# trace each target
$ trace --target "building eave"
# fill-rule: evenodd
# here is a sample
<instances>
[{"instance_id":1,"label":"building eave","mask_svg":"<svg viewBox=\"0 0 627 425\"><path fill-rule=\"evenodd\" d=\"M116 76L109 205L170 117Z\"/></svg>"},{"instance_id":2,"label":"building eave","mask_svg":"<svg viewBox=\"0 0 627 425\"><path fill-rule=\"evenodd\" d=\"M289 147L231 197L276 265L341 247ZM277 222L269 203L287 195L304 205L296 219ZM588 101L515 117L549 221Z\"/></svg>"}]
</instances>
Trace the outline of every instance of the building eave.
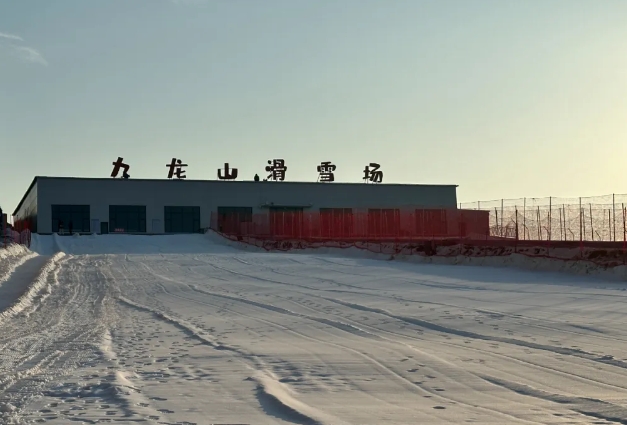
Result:
<instances>
[{"instance_id":1,"label":"building eave","mask_svg":"<svg viewBox=\"0 0 627 425\"><path fill-rule=\"evenodd\" d=\"M30 185L20 201L15 209L15 210L12 215L15 216L18 212L22 206L25 200L33 188L40 177L39 176L35 176L32 181Z\"/></svg>"}]
</instances>

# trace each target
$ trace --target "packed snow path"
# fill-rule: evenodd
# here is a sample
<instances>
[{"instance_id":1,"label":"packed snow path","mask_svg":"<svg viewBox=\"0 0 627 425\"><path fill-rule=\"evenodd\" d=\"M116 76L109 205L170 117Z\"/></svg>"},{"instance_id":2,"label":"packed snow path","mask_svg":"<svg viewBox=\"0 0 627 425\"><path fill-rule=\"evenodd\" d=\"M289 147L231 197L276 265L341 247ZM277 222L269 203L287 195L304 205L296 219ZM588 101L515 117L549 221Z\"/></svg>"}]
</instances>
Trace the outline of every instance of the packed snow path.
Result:
<instances>
[{"instance_id":1,"label":"packed snow path","mask_svg":"<svg viewBox=\"0 0 627 425\"><path fill-rule=\"evenodd\" d=\"M97 237L38 237L33 247L40 255L24 252L5 259L0 271L0 418L0 423L67 423L261 424L582 424L627 423L627 330L626 285L561 275L474 267L420 265L308 253L282 254L241 251L201 235L153 237L110 235Z\"/></svg>"}]
</instances>

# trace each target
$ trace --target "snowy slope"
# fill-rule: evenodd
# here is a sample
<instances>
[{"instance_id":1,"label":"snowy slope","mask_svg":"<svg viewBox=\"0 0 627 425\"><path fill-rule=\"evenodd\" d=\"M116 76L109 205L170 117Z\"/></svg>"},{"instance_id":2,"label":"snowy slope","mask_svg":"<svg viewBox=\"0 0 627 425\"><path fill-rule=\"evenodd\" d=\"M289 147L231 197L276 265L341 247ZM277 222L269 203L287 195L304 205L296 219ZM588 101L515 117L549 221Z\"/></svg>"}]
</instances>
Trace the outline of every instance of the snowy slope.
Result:
<instances>
[{"instance_id":1,"label":"snowy slope","mask_svg":"<svg viewBox=\"0 0 627 425\"><path fill-rule=\"evenodd\" d=\"M15 307L0 320L0 423L112 423L230 424L554 424L627 423L626 284L553 274L478 267L411 264L319 254L278 254L238 250L202 235L158 236L103 235L86 237L34 237L33 248L43 264L19 264L0 277L0 295L6 281L28 294L6 303Z\"/></svg>"}]
</instances>

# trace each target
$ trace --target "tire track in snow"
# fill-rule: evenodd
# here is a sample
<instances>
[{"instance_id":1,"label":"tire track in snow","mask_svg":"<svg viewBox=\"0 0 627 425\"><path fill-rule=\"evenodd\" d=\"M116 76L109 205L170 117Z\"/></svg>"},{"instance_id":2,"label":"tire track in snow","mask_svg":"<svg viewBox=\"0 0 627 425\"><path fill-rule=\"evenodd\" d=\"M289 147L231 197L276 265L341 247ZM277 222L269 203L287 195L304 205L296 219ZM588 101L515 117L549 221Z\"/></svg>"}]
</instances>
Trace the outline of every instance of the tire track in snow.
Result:
<instances>
[{"instance_id":1,"label":"tire track in snow","mask_svg":"<svg viewBox=\"0 0 627 425\"><path fill-rule=\"evenodd\" d=\"M622 368L627 370L627 362L616 359L611 356L606 356L600 357L582 350L576 349L553 346L509 338L481 334L458 330L418 319L407 317L391 315L389 312L377 309L371 309L367 307L356 304L347 303L321 296L322 299L360 310L383 314L389 317L409 323L414 324L427 329L468 338L499 342L552 352L565 355L570 355ZM249 278L255 280L301 288L321 292L328 291L327 289L287 283L234 271L224 267L214 265L210 263L205 263L217 269L228 272L235 275ZM371 291L371 289L358 287L353 285L343 285L366 291ZM265 266L259 266L275 272L271 267ZM318 279L322 281L328 281L324 279Z\"/></svg>"},{"instance_id":2,"label":"tire track in snow","mask_svg":"<svg viewBox=\"0 0 627 425\"><path fill-rule=\"evenodd\" d=\"M461 349L478 352L484 355L491 357L505 359L514 363L527 366L542 372L547 372L582 383L596 385L610 391L627 391L627 387L608 383L604 381L598 380L575 373L578 368L582 367L582 363L568 362L569 371L565 371L556 368L526 360L517 357L466 345L442 341L441 344ZM531 379L527 376L523 376L527 379Z\"/></svg>"},{"instance_id":3,"label":"tire track in snow","mask_svg":"<svg viewBox=\"0 0 627 425\"><path fill-rule=\"evenodd\" d=\"M222 306L219 306L192 298L188 298L170 293L164 289L164 292L173 297L194 302L198 304L216 307L247 319L252 319L269 325L273 327L307 340L314 341L319 344L331 346L342 349L345 351L352 351L362 357L366 358L381 370L397 378L400 378L407 390L407 384L413 384L400 375L395 372L391 371L388 367L383 365L378 361L368 355L347 347L324 340L314 338L303 334L289 327L264 319L247 315ZM441 399L448 400L448 399L437 393L431 393ZM423 390L428 393L428 391L414 384L412 390L417 388ZM267 369L264 365L263 369Z\"/></svg>"},{"instance_id":4,"label":"tire track in snow","mask_svg":"<svg viewBox=\"0 0 627 425\"><path fill-rule=\"evenodd\" d=\"M150 274L159 279L177 284L190 289L190 285L182 281L158 274L150 267L143 263L136 263L143 267ZM197 299L189 298L169 292L164 285L157 283L164 293L172 297L192 302L203 305L210 305L214 307L218 307L212 304L206 303ZM257 365L257 370L269 370L269 368L261 361L253 355L242 350L238 349L236 351L240 353L243 357L247 358ZM290 328L285 327L273 322L258 318L254 318L254 319L289 332L298 336L311 340L311 338ZM421 389L432 396L448 401L448 398L444 397L440 394L433 391L430 391L410 382L394 372L392 372L397 379L399 377L407 383L413 384L413 387ZM383 369L384 371L389 373L392 370L385 366L382 365L376 360L367 355L365 355L371 362L373 361ZM336 347L346 348L346 347L333 344L323 340L315 339L316 342ZM219 308L250 319L251 317L220 306ZM378 401L386 404L390 404L388 401L372 396L372 394L366 394L369 396L374 398ZM272 399L264 396L263 398L258 401L265 402ZM297 423L303 418L298 417L291 420ZM401 408L406 409L405 407L397 405L393 405L394 408ZM338 329L351 333L353 333L339 327ZM176 322L180 319L173 318ZM163 315L162 311L157 314ZM329 323L324 323L326 324L335 327ZM172 319L172 316L164 315L167 316ZM262 303L257 306L261 307ZM376 337L375 335L371 335L372 337Z\"/></svg>"},{"instance_id":5,"label":"tire track in snow","mask_svg":"<svg viewBox=\"0 0 627 425\"><path fill-rule=\"evenodd\" d=\"M342 286L357 289L359 292L354 291L311 287L306 285L302 285L274 280L231 270L225 267L202 261L203 263L214 268L254 280L300 288L318 292L332 292L363 295L386 299L392 299L400 301L423 304L427 304L457 308L461 310L490 314L508 315L507 314L498 312L490 312L485 310L468 308L457 305L416 300L404 299L398 297L381 294L379 290L344 283L329 279L318 278L310 276L295 275L279 271L275 268L255 263L248 262L235 256L234 260L246 265L265 269L278 275L299 278L305 277L315 279L323 283L332 283L338 286ZM589 338L596 338L608 341L614 341L618 340L627 342L627 339L608 337L601 335L594 335L561 328L553 328L548 326L536 324L528 324L523 322L524 325L552 331L568 333ZM420 284L407 278L399 278L406 283ZM525 318L521 316L510 315L517 318L531 320L530 318ZM562 325L568 325L561 322L553 322ZM557 294L563 294L560 292L554 292ZM201 261L195 257L196 261Z\"/></svg>"},{"instance_id":6,"label":"tire track in snow","mask_svg":"<svg viewBox=\"0 0 627 425\"><path fill-rule=\"evenodd\" d=\"M279 307L242 298L203 290L192 284L189 284L188 287L192 290L199 293L215 297L231 300L258 307L263 309L290 316L299 318L327 325L334 328L356 335L366 338L371 338L380 339L379 336L366 331L356 326L342 322L303 314Z\"/></svg>"},{"instance_id":7,"label":"tire track in snow","mask_svg":"<svg viewBox=\"0 0 627 425\"><path fill-rule=\"evenodd\" d=\"M295 285L311 290L325 291L329 291L330 290L322 289L318 288L306 287L303 285ZM276 283L287 285L294 286L284 282L276 282L275 280L275 284ZM260 279L255 276L256 280L262 280L271 281L263 278ZM365 288L361 288L365 291L369 291L371 289ZM223 268L221 269L225 270L229 269ZM307 295L312 296L311 294L307 294ZM212 264L209 264L205 263L205 264L210 265ZM248 276L252 278L253 276ZM220 268L219 266L216 268ZM299 276L295 276L293 277L297 277ZM349 292L351 291L347 291L345 292ZM323 298L325 297L320 297ZM192 301L194 300L189 300Z\"/></svg>"},{"instance_id":8,"label":"tire track in snow","mask_svg":"<svg viewBox=\"0 0 627 425\"><path fill-rule=\"evenodd\" d=\"M155 309L130 300L122 296L118 296L117 299L122 303L130 307L152 314L157 318L167 322L173 325L194 339L217 350L225 350L232 351L237 354L247 356L248 354L232 347L218 343L209 333L183 320L167 314Z\"/></svg>"},{"instance_id":9,"label":"tire track in snow","mask_svg":"<svg viewBox=\"0 0 627 425\"><path fill-rule=\"evenodd\" d=\"M532 321L537 321L542 323L522 324L540 329L563 333L567 333L588 338L594 338L612 342L619 341L627 342L627 339L605 336L598 330L556 321L550 322L561 325L589 330L598 334L582 333L571 329L557 328L546 326L547 319L535 319L518 315L465 307L453 304L433 302L409 299L381 294L379 289L367 288L349 284L330 279L317 278L312 276L295 275L284 272L280 272L275 268L261 264L248 262L236 257L235 260L243 264L264 269L281 276L300 278L305 277L318 280L322 283L330 283L359 290L359 292L311 287L257 277L239 272L234 272L225 268L223 270L249 277L255 280L268 281L283 285L287 285L322 292L333 292L363 295L386 299L394 299L399 301L457 308L462 310L481 313L490 315L494 314ZM433 283L429 281L418 281L403 277L397 277L399 281L411 284L444 289L473 290L483 290L488 288L470 288L457 285L450 285ZM535 292L529 291L503 290L502 292L508 292L528 294L533 293L546 294L571 295L565 292ZM614 295L592 293L590 295L613 296ZM310 264L303 263L304 265L315 266ZM330 270L337 272L334 268Z\"/></svg>"},{"instance_id":10,"label":"tire track in snow","mask_svg":"<svg viewBox=\"0 0 627 425\"><path fill-rule=\"evenodd\" d=\"M491 351L454 343L441 341L440 344L452 346L458 348L476 351L489 356L503 358L520 364L524 364L540 370L551 372L583 382L595 384L609 389L625 391L627 388L597 380L573 373L573 371L566 372L561 370L514 357ZM360 327L365 330L370 329L373 336L379 337L391 342L399 343L399 341L382 337L376 333L379 332L389 334L409 340L421 340L413 336L382 329L374 326L365 324L348 318L331 313L326 312L326 314L332 314L341 318L346 321L355 323L355 327ZM227 296L219 294L214 295L249 303L253 305L264 305L261 303L257 303L231 296ZM311 310L319 314L319 312L311 307L299 304L303 308ZM310 294L306 294L321 299L329 300L323 297ZM279 309L278 307L268 306L269 309ZM571 365L580 367L580 364L575 363ZM202 290L198 291L204 293L213 294ZM308 317L305 314L300 316ZM297 292L303 294L305 293ZM337 302L337 300L332 301Z\"/></svg>"},{"instance_id":11,"label":"tire track in snow","mask_svg":"<svg viewBox=\"0 0 627 425\"><path fill-rule=\"evenodd\" d=\"M424 328L468 338L479 339L490 341L496 341L531 348L539 349L556 353L568 355L573 355L595 361L600 360L604 363L614 366L622 367L623 362L619 360L615 360L607 357L601 358L596 357L592 354L580 350L556 347L534 343L529 343L511 338L495 337L460 331L425 321L408 317L393 315L383 310L362 308L361 311L367 311L377 313L384 311L386 316L408 323L415 324ZM264 304L227 295L215 294L200 290L203 293L242 302L262 308ZM305 315L297 314L281 308L266 305L265 308L280 313L293 315L303 318L312 318ZM356 304L340 302L339 303L347 307L355 308ZM237 274L241 274L223 267L217 267L217 268ZM339 301L323 297L319 297L328 301L337 303ZM249 275L245 275L258 280L270 280L263 278L259 278ZM308 288L313 290L324 291L324 289L316 288ZM198 290L194 285L190 285L191 289ZM241 260L239 260L245 264L252 265ZM263 267L274 271L272 268L261 266ZM583 380L588 380L583 377L578 377ZM293 285L295 286L304 287L303 285ZM324 279L318 279L322 281L327 281ZM603 384L594 380L593 382ZM277 283L286 284L282 282L275 282ZM538 368L543 366L536 365Z\"/></svg>"},{"instance_id":12,"label":"tire track in snow","mask_svg":"<svg viewBox=\"0 0 627 425\"><path fill-rule=\"evenodd\" d=\"M312 321L330 326L331 327L354 334L369 338L378 338L378 336L363 330L358 327L348 324L323 318L304 315L285 309L278 307L228 295L211 292L200 289L197 285L187 283L158 274L144 264L142 264L146 270L154 276L160 279L178 284L200 293L211 296L220 297L244 303L275 312ZM189 298L172 294L162 287L165 292L173 296L189 300Z\"/></svg>"},{"instance_id":13,"label":"tire track in snow","mask_svg":"<svg viewBox=\"0 0 627 425\"><path fill-rule=\"evenodd\" d=\"M425 352L409 344L399 341L395 339L387 338L372 332L366 331L355 326L354 328L360 330L359 334L351 331L351 325L339 326L332 325L337 322L326 319L320 322L326 324L338 329L363 338L365 333L367 338L374 338L382 341L399 345L409 349L433 360L455 369L459 372L466 373L470 376L484 380L476 374L467 371L463 368L434 355ZM210 292L196 288L195 285L188 285L195 291L203 294L251 305L267 310L295 317L311 320L318 322L318 318L311 316L294 312L290 310L279 307L242 298ZM357 322L358 325L365 328L369 328L376 332L386 333L409 340L415 340L414 337L380 329L373 326ZM442 399L443 397L440 393L413 382L423 390ZM444 397L446 400L452 400L463 405L463 401L447 397ZM470 391L476 391L476 389L469 386L465 385ZM502 397L491 395L490 396L502 401ZM484 352L488 354L497 354L486 351ZM195 301L185 297L181 297L188 300ZM304 307L313 310L309 307L303 306ZM511 399L506 401L511 403ZM434 370L433 368L427 368Z\"/></svg>"},{"instance_id":14,"label":"tire track in snow","mask_svg":"<svg viewBox=\"0 0 627 425\"><path fill-rule=\"evenodd\" d=\"M289 333L293 334L301 338L321 344L335 347L355 354L363 358L373 365L401 383L408 389L417 390L437 399L448 402L453 401L470 409L499 415L524 423L539 424L539 422L529 420L517 417L508 412L480 406L468 403L461 400L454 400L439 393L419 385L385 365L378 360L368 354L353 348L344 345L313 337L306 335L291 328L266 319L250 316L225 307L221 307L225 310L229 311L234 314L265 323ZM169 293L173 297L180 298L202 304L207 304L195 299L180 296ZM415 351L419 351L414 347L410 347Z\"/></svg>"},{"instance_id":15,"label":"tire track in snow","mask_svg":"<svg viewBox=\"0 0 627 425\"><path fill-rule=\"evenodd\" d=\"M581 364L571 363L572 368L568 372L508 355L462 344L441 341L437 343L465 350L475 351L487 356L504 359L519 364L528 366L540 371L552 373L584 383L597 385L608 390L617 391L625 391L627 388L617 385L594 379L574 373L572 369L577 367L581 367ZM410 341L417 341L424 342L424 340L415 337L411 335L385 330L372 325L368 325L345 317L338 316L345 320L372 332L372 333L389 342L408 346L412 349L432 358L437 361L443 362L450 366L454 364L444 361L439 357L423 352L412 346L404 343L395 339L386 338L376 333L387 334ZM319 312L311 307L299 304L303 308L319 313ZM471 374L478 376L474 373Z\"/></svg>"},{"instance_id":16,"label":"tire track in snow","mask_svg":"<svg viewBox=\"0 0 627 425\"><path fill-rule=\"evenodd\" d=\"M553 373L568 375L567 373L555 369L529 362L525 362L520 360L513 357L505 356L497 353L493 353L489 351L485 350L481 350L482 352L490 355L493 357L497 356L498 357L507 358L508 360L512 360L522 364L526 364L538 369L543 370L549 370ZM569 377L585 382L590 382L598 385L620 389L620 387L615 386L599 381L595 380L571 373ZM253 305L262 306L258 303L249 301L244 299L243 301L235 297L229 296L225 297L231 299L248 303ZM296 313L290 312L286 310L282 311L277 310L277 307L271 306L270 305L269 309L275 311L286 314L297 315ZM241 259L236 259L241 263L249 265L253 263L249 263ZM273 270L272 268L265 266L260 266L261 268ZM314 288L310 288L320 291L324 291L324 289ZM219 294L208 294L210 295L223 296ZM325 300L327 298L316 296ZM306 294L310 296L314 296L316 295ZM297 291L299 293L304 294L303 292ZM374 328L380 331L382 331L378 328ZM554 350L547 350L552 352ZM388 297L391 298L397 298L395 297ZM438 304L436 303L429 303L432 304ZM322 281L324 279L318 279ZM282 283L281 281L276 283ZM401 333L396 335L402 335ZM537 343L536 346L540 346ZM197 287L194 289L198 289ZM302 315L299 317L303 317Z\"/></svg>"},{"instance_id":17,"label":"tire track in snow","mask_svg":"<svg viewBox=\"0 0 627 425\"><path fill-rule=\"evenodd\" d=\"M164 285L158 284L162 289L163 293L167 294L171 297L193 302L198 304L210 306L218 308L223 309L223 307L193 299L173 294L166 289ZM377 397L372 394L368 392L364 392L365 395L374 399L378 402L383 403L396 409L412 410L404 406L392 403L387 400ZM179 284L185 287L191 286L179 281L161 276L162 279L168 281ZM319 359L324 363L328 365L325 361L321 360L319 356L315 353L309 352L309 354ZM161 275L156 275L151 269L147 269L156 277L158 277ZM334 327L330 323L324 323ZM345 330L340 327L339 330ZM376 335L372 335L372 337L376 337ZM232 312L232 310L226 309L227 310ZM199 293L203 293L200 290ZM207 295L212 295L210 294L204 294Z\"/></svg>"},{"instance_id":18,"label":"tire track in snow","mask_svg":"<svg viewBox=\"0 0 627 425\"><path fill-rule=\"evenodd\" d=\"M529 386L488 376L483 376L483 379L495 385L509 390L522 395L536 398L561 404L566 404L572 410L587 416L615 423L627 425L627 408L622 406L610 403L602 400L590 398L568 396L551 393L533 388Z\"/></svg>"},{"instance_id":19,"label":"tire track in snow","mask_svg":"<svg viewBox=\"0 0 627 425\"><path fill-rule=\"evenodd\" d=\"M434 331L458 336L466 338L503 343L565 355L578 357L583 359L618 367L623 369L627 369L627 362L616 359L611 356L598 357L591 353L577 349L553 346L524 341L511 338L502 337L480 334L473 332L459 330L419 319L405 316L395 315L385 310L377 308L369 307L336 299L325 298L327 301L358 310L382 315L427 329Z\"/></svg>"},{"instance_id":20,"label":"tire track in snow","mask_svg":"<svg viewBox=\"0 0 627 425\"><path fill-rule=\"evenodd\" d=\"M252 354L241 349L219 343L211 335L182 319L174 317L152 308L119 296L117 300L128 306L148 313L175 326L189 336L214 349L231 352L237 360L244 363L247 368L253 371L252 379L257 383L257 396L265 411L272 411L275 416L287 421L302 425L342 425L347 423L320 411L297 400L290 395L283 384L273 377L261 360L257 358Z\"/></svg>"}]
</instances>

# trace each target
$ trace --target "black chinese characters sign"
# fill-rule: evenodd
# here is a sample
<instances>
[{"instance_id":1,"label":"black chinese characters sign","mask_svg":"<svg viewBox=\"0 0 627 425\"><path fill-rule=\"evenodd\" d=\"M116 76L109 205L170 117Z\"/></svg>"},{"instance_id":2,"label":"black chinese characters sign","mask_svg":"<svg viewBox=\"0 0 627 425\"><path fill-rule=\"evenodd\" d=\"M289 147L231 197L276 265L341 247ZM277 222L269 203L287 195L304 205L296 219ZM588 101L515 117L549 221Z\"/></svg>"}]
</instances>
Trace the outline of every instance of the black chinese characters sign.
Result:
<instances>
[{"instance_id":1,"label":"black chinese characters sign","mask_svg":"<svg viewBox=\"0 0 627 425\"><path fill-rule=\"evenodd\" d=\"M237 179L238 175L238 169L236 168L232 168L232 170L229 166L229 163L225 163L224 166L224 170L220 169L218 169L218 179L221 180L233 180Z\"/></svg>"},{"instance_id":2,"label":"black chinese characters sign","mask_svg":"<svg viewBox=\"0 0 627 425\"><path fill-rule=\"evenodd\" d=\"M375 163L371 163L365 167L363 180L366 182L377 183L381 183L383 179L383 173L380 169L380 164Z\"/></svg>"},{"instance_id":3,"label":"black chinese characters sign","mask_svg":"<svg viewBox=\"0 0 627 425\"><path fill-rule=\"evenodd\" d=\"M188 166L188 164L183 164L181 159L172 158L171 162L165 166L169 168L168 179L172 179L175 174L177 179L186 179L185 172L186 171L182 169Z\"/></svg>"},{"instance_id":4,"label":"black chinese characters sign","mask_svg":"<svg viewBox=\"0 0 627 425\"><path fill-rule=\"evenodd\" d=\"M331 182L335 181L334 172L336 170L336 166L329 161L325 161L320 164L317 169L319 175L318 177L319 181L324 182Z\"/></svg>"},{"instance_id":5,"label":"black chinese characters sign","mask_svg":"<svg viewBox=\"0 0 627 425\"><path fill-rule=\"evenodd\" d=\"M116 162L111 163L114 167L111 174L111 177L116 178L121 168L123 169L123 173L122 177L126 179L127 179L131 176L128 173L130 167L129 165L124 163L122 157L118 157Z\"/></svg>"},{"instance_id":6,"label":"black chinese characters sign","mask_svg":"<svg viewBox=\"0 0 627 425\"><path fill-rule=\"evenodd\" d=\"M274 159L266 161L268 165L264 169L268 173L267 178L263 181L284 181L286 177L287 168L285 159ZM318 176L317 181L329 183L336 181L335 176L337 166L330 161L322 161L316 168ZM380 164L372 162L364 167L362 180L366 183L382 183L383 179L383 172ZM180 159L173 157L167 165L168 171L167 179L173 179L182 180L187 178L185 169L188 165ZM123 157L118 157L116 161L112 163L113 167L111 174L111 178L117 178L122 170L122 179L130 179L130 165L125 163ZM223 169L217 169L217 176L219 180L236 180L238 177L238 168L230 167L230 163L226 162ZM259 175L255 174L254 181L260 181Z\"/></svg>"},{"instance_id":7,"label":"black chinese characters sign","mask_svg":"<svg viewBox=\"0 0 627 425\"><path fill-rule=\"evenodd\" d=\"M275 159L273 160L268 160L269 165L265 167L265 171L270 173L266 179L277 181L284 181L286 174L287 168L283 159Z\"/></svg>"}]
</instances>

